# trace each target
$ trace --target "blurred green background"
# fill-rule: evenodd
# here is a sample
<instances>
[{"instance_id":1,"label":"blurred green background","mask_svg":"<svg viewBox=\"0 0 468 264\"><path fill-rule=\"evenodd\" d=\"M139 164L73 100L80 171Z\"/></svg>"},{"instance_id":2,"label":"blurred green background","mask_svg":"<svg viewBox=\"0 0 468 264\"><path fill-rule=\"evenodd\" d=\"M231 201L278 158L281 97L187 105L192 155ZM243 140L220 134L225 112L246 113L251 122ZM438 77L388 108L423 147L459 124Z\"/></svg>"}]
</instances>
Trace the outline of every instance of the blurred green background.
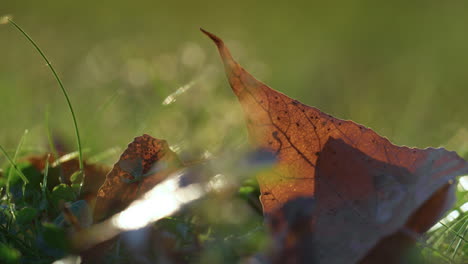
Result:
<instances>
[{"instance_id":1,"label":"blurred green background","mask_svg":"<svg viewBox=\"0 0 468 264\"><path fill-rule=\"evenodd\" d=\"M213 43L199 32L199 26L216 34L225 40L240 63L255 76L277 90L339 118L350 119L368 126L398 144L422 147L431 146L444 146L468 158L468 87L468 32L468 2L464 1L307 1L148 1L139 0L129 1L66 1L0 0L0 15L8 14L29 33L45 52L58 72L68 90L77 115L84 147L88 157L116 147L121 149L136 136L146 133L167 140L175 149L193 153L216 152L245 145L247 141L241 110L227 83L219 57ZM43 152L47 147L45 112L50 111L50 125L54 135L75 150L73 126L65 101L50 71L30 44L10 25L0 25L0 79L1 123L0 144L13 151L25 128L30 130L27 140L28 151ZM115 150L105 162L114 163L119 153Z\"/></svg>"}]
</instances>

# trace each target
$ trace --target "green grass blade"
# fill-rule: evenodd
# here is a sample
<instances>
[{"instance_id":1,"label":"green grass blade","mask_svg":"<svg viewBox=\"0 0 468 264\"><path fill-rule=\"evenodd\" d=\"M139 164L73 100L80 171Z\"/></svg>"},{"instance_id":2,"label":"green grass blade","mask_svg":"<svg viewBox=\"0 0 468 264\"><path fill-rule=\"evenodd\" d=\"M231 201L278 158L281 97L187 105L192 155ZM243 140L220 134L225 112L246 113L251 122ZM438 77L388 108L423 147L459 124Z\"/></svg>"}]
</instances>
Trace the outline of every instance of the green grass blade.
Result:
<instances>
[{"instance_id":1,"label":"green grass blade","mask_svg":"<svg viewBox=\"0 0 468 264\"><path fill-rule=\"evenodd\" d=\"M62 82L54 68L47 57L31 37L17 24L9 18L7 18L8 22L12 25L19 31L23 34L39 53L46 63L49 68L53 74L65 98L71 114L74 126L77 144L79 156L79 168L82 175L82 183L85 177L84 172L81 141L77 122L75 114L70 100L67 92L64 87Z\"/></svg>"},{"instance_id":2,"label":"green grass blade","mask_svg":"<svg viewBox=\"0 0 468 264\"><path fill-rule=\"evenodd\" d=\"M442 226L443 226L448 229L446 230L452 233L460 239L464 241L464 242L468 242L466 239L457 232L453 230L453 228L457 223L458 225L459 221L456 222L452 224L454 225L448 226L445 224L441 222L440 222ZM468 215L466 216L462 219L459 220L461 221L465 219L468 218Z\"/></svg>"},{"instance_id":3,"label":"green grass blade","mask_svg":"<svg viewBox=\"0 0 468 264\"><path fill-rule=\"evenodd\" d=\"M452 260L455 260L458 251L463 242L464 239L459 239L457 244L452 255ZM464 222L462 226L459 231L463 234L462 236L464 237L466 235L468 228L466 228L465 224L467 224L468 222Z\"/></svg>"},{"instance_id":4,"label":"green grass blade","mask_svg":"<svg viewBox=\"0 0 468 264\"><path fill-rule=\"evenodd\" d=\"M446 228L442 230L436 230L431 236L428 241L432 244L437 247L443 240L445 238L448 236L448 232L450 232L456 235L458 235L456 231L452 230L455 226L456 225L467 218L468 218L468 215L464 215L460 217L458 218L460 219L455 219L455 220L449 223L449 225L445 224L441 221L437 222L439 223L444 227Z\"/></svg>"},{"instance_id":5,"label":"green grass blade","mask_svg":"<svg viewBox=\"0 0 468 264\"><path fill-rule=\"evenodd\" d=\"M49 147L52 154L54 160L58 160L60 158L55 144L53 138L52 132L50 126L50 118L49 120L50 112L49 106L48 104L47 109L45 115L45 124L48 141ZM64 178L61 162L58 166L60 174L59 175L59 180L63 183L65 179Z\"/></svg>"},{"instance_id":6,"label":"green grass blade","mask_svg":"<svg viewBox=\"0 0 468 264\"><path fill-rule=\"evenodd\" d=\"M26 129L21 137L15 152L13 159L12 159L15 164L20 151L24 142L24 140L28 132L28 130ZM13 174L13 170L10 169L10 170L7 177L7 182L6 189L8 197L10 197L10 184L11 178ZM23 187L27 182L24 181L24 178L23 180L24 184L23 183ZM27 178L26 179L27 181ZM23 191L24 193L24 190Z\"/></svg>"},{"instance_id":7,"label":"green grass blade","mask_svg":"<svg viewBox=\"0 0 468 264\"><path fill-rule=\"evenodd\" d=\"M452 231L457 235L454 235L447 247L445 251L446 255L447 254L454 248L453 246L457 240L457 239L460 240L460 235L457 234L461 232L463 232L462 231L464 227L465 223L461 223L461 225L458 231Z\"/></svg>"},{"instance_id":8,"label":"green grass blade","mask_svg":"<svg viewBox=\"0 0 468 264\"><path fill-rule=\"evenodd\" d=\"M0 145L0 150L5 156L9 162L11 166L15 169L25 184L29 183L28 179L27 178L17 166L16 164L10 157L3 147L3 146Z\"/></svg>"},{"instance_id":9,"label":"green grass blade","mask_svg":"<svg viewBox=\"0 0 468 264\"><path fill-rule=\"evenodd\" d=\"M0 148L3 153L7 158L10 163L10 166L14 168L18 173L20 177L23 181L23 186L22 191L24 195L25 187L25 185L29 182L27 178L19 168L17 167L16 162L17 157L22 147L24 140L25 137L28 132L27 128L21 137L16 150L13 159L11 159L3 147L0 144ZM7 176L6 191L6 193L10 212L14 220L16 217L14 206L11 202L10 183L13 171L11 168Z\"/></svg>"},{"instance_id":10,"label":"green grass blade","mask_svg":"<svg viewBox=\"0 0 468 264\"><path fill-rule=\"evenodd\" d=\"M57 150L53 140L53 137L52 132L50 128L50 123L49 118L50 114L49 107L48 105L47 108L45 115L45 123L48 141L49 146L50 150L54 156L53 155L54 159L58 159L59 158Z\"/></svg>"},{"instance_id":11,"label":"green grass blade","mask_svg":"<svg viewBox=\"0 0 468 264\"><path fill-rule=\"evenodd\" d=\"M44 171L44 175L42 184L41 188L43 196L46 197L47 183L48 179L49 167L49 162L50 154L48 154L46 158L45 166Z\"/></svg>"},{"instance_id":12,"label":"green grass blade","mask_svg":"<svg viewBox=\"0 0 468 264\"><path fill-rule=\"evenodd\" d=\"M12 160L15 164L16 163L18 155L22 148L23 143L25 138L28 133L28 130L26 129L21 137L19 142L15 151L15 153ZM12 173L13 175L13 170L10 170L7 177L8 180L7 185L7 191L9 194L9 182L11 179Z\"/></svg>"}]
</instances>

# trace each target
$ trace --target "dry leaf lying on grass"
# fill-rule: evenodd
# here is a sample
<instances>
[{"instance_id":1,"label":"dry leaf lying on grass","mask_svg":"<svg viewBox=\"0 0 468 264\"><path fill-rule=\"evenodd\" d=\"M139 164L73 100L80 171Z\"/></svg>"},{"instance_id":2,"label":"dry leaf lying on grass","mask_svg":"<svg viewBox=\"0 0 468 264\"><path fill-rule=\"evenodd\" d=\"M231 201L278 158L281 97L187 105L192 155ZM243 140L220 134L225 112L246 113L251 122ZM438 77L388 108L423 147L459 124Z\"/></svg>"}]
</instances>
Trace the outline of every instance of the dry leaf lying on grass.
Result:
<instances>
[{"instance_id":1,"label":"dry leaf lying on grass","mask_svg":"<svg viewBox=\"0 0 468 264\"><path fill-rule=\"evenodd\" d=\"M125 231L108 220L105 224L103 221L127 208L131 203L141 197L175 172L184 167L182 163L174 152L171 151L166 141L154 138L146 134L135 138L128 146L112 169L107 175L105 180L98 192L93 214L96 225L74 237L75 248L80 251L83 263L100 263L104 261L104 258L116 240L119 233ZM158 201L153 208L146 208L146 210L152 210L156 211L169 201ZM142 220L134 218L135 221Z\"/></svg>"},{"instance_id":2,"label":"dry leaf lying on grass","mask_svg":"<svg viewBox=\"0 0 468 264\"><path fill-rule=\"evenodd\" d=\"M174 152L171 151L166 141L157 139L145 134L145 135L135 138L133 142L129 144L127 149L123 152L119 160L114 166L112 170L107 176L105 181L98 193L94 213L95 222L99 222L107 217L124 209L133 201L143 194L150 190L156 185L168 177L169 175L183 167L182 163Z\"/></svg>"},{"instance_id":3,"label":"dry leaf lying on grass","mask_svg":"<svg viewBox=\"0 0 468 264\"><path fill-rule=\"evenodd\" d=\"M456 176L468 173L468 163L453 152L435 148L420 149L396 146L370 129L356 123L335 118L272 89L254 78L235 61L221 39L211 33L201 30L215 42L221 55L230 84L244 110L251 143L256 147L267 148L278 155L278 163L273 170L258 176L264 213L269 218L274 237L281 246L275 257L278 263L303 263L314 260L318 263L355 263L364 258L370 250L386 237L404 230L408 233L422 233L438 220L449 207L453 194L453 183ZM384 254L370 255L373 260L386 260ZM435 206L423 206L424 210L417 210L427 201Z\"/></svg>"},{"instance_id":4,"label":"dry leaf lying on grass","mask_svg":"<svg viewBox=\"0 0 468 264\"><path fill-rule=\"evenodd\" d=\"M456 176L468 173L468 163L453 152L435 148L419 149L396 146L370 129L350 121L340 120L290 98L259 82L235 62L221 39L210 33L204 31L217 45L224 63L229 81L245 112L250 139L254 148L266 150L276 155L274 168L262 171L258 176L264 213L274 241L269 260L274 263L398 263L406 250L413 245L418 235L426 231L438 220L451 204ZM171 151L165 141L142 135L129 144L99 190L94 211L95 222L99 222L120 211L184 166L175 153ZM113 241L108 241L83 255L85 260L101 255ZM154 210L161 206L155 203Z\"/></svg>"}]
</instances>

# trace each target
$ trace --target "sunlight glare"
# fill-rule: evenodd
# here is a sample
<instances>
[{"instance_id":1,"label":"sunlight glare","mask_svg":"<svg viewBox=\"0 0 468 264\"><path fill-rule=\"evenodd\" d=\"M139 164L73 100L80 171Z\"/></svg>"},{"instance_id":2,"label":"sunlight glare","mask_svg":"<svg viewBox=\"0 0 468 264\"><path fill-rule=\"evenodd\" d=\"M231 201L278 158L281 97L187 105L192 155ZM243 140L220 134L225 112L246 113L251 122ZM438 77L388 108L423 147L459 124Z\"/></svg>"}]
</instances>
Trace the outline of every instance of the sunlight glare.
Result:
<instances>
[{"instance_id":1,"label":"sunlight glare","mask_svg":"<svg viewBox=\"0 0 468 264\"><path fill-rule=\"evenodd\" d=\"M0 24L7 24L9 21L10 20L12 19L12 16L8 15L4 15L6 16L1 16L0 19Z\"/></svg>"},{"instance_id":2,"label":"sunlight glare","mask_svg":"<svg viewBox=\"0 0 468 264\"><path fill-rule=\"evenodd\" d=\"M457 218L460 214L457 210L455 210L451 212L442 220L447 223L450 222L451 222Z\"/></svg>"},{"instance_id":3,"label":"sunlight glare","mask_svg":"<svg viewBox=\"0 0 468 264\"><path fill-rule=\"evenodd\" d=\"M80 256L76 256L70 255L72 256L68 256L62 259L57 260L52 263L53 264L80 264L81 262L81 258Z\"/></svg>"},{"instance_id":4,"label":"sunlight glare","mask_svg":"<svg viewBox=\"0 0 468 264\"><path fill-rule=\"evenodd\" d=\"M112 224L116 227L123 230L133 230L141 228L153 222L170 215L180 209L183 205L200 197L203 195L204 191L200 184L192 184L183 188L179 187L180 176L182 176L184 172L180 172L179 174L159 184L150 191L145 194L142 199L138 200L133 203L125 210L112 218Z\"/></svg>"},{"instance_id":5,"label":"sunlight glare","mask_svg":"<svg viewBox=\"0 0 468 264\"><path fill-rule=\"evenodd\" d=\"M461 207L460 205L460 210L463 212L467 212L468 210L468 202L464 203Z\"/></svg>"},{"instance_id":6,"label":"sunlight glare","mask_svg":"<svg viewBox=\"0 0 468 264\"><path fill-rule=\"evenodd\" d=\"M468 175L466 175L459 178L459 183L462 187L465 190L463 191L468 191Z\"/></svg>"},{"instance_id":7,"label":"sunlight glare","mask_svg":"<svg viewBox=\"0 0 468 264\"><path fill-rule=\"evenodd\" d=\"M182 94L188 90L197 82L193 81L192 81L187 84L182 86L179 88L174 92L164 99L163 103L161 104L166 105L168 105L173 103L176 101L176 97L180 96Z\"/></svg>"},{"instance_id":8,"label":"sunlight glare","mask_svg":"<svg viewBox=\"0 0 468 264\"><path fill-rule=\"evenodd\" d=\"M228 183L228 180L226 176L222 174L217 174L210 180L208 184L208 188L213 191L218 191L224 188L225 188Z\"/></svg>"},{"instance_id":9,"label":"sunlight glare","mask_svg":"<svg viewBox=\"0 0 468 264\"><path fill-rule=\"evenodd\" d=\"M428 232L432 232L442 227L443 225L440 223L446 224L446 225L453 221L460 216L460 214L457 210L453 210L455 211L450 212L446 217L441 220L429 229ZM462 208L464 206L466 207L465 210L468 210L468 202L463 205L462 204ZM464 212L465 212L464 209L460 209Z\"/></svg>"}]
</instances>

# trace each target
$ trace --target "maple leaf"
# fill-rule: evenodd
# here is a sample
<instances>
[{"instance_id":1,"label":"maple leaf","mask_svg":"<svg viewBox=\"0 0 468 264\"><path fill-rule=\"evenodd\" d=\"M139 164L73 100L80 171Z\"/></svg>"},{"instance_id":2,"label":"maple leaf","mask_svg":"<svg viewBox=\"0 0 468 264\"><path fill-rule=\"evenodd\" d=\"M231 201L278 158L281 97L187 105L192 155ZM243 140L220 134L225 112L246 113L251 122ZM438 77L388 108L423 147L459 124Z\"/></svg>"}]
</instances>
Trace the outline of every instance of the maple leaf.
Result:
<instances>
[{"instance_id":1,"label":"maple leaf","mask_svg":"<svg viewBox=\"0 0 468 264\"><path fill-rule=\"evenodd\" d=\"M104 183L98 191L94 213L95 222L98 222L117 212L121 211L140 196L150 190L156 185L168 177L169 175L183 167L182 163L174 152L171 151L166 141L157 139L145 134L143 136L137 137L130 143L125 151L121 155L119 160L108 174Z\"/></svg>"},{"instance_id":2,"label":"maple leaf","mask_svg":"<svg viewBox=\"0 0 468 264\"><path fill-rule=\"evenodd\" d=\"M221 39L202 29L216 44L223 61L229 82L244 111L251 143L256 147L268 149L276 154L278 161L274 169L258 176L264 213L269 219L272 231L283 246L280 250L285 252L300 251L302 255L286 254L287 260L277 256L278 263L300 263L310 261L312 257L319 263L355 263L363 258L369 250L386 237L404 230L408 233L424 233L448 208L449 201L453 194L453 183L456 176L468 173L468 163L453 152L435 148L420 149L396 146L370 129L351 121L340 120L274 90L254 78L235 61ZM423 205L427 200L431 206ZM418 208L426 208L422 213Z\"/></svg>"}]
</instances>

